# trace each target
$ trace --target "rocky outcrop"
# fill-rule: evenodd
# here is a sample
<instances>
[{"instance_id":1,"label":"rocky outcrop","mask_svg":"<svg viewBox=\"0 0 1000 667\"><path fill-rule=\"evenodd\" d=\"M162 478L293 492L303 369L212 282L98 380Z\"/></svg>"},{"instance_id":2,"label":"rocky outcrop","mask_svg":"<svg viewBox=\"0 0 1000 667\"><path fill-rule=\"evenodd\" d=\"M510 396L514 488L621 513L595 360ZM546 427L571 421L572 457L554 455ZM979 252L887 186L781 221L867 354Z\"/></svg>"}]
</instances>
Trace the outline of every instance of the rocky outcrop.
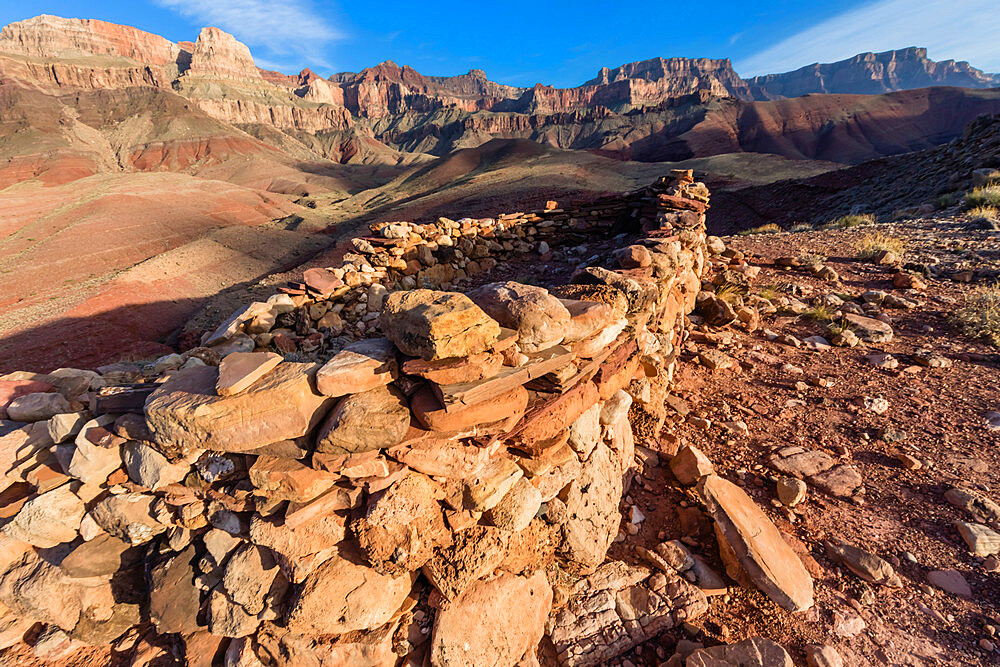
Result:
<instances>
[{"instance_id":1,"label":"rocky outcrop","mask_svg":"<svg viewBox=\"0 0 1000 667\"><path fill-rule=\"evenodd\" d=\"M231 35L213 27L205 27L199 35L192 53L189 67L184 75L188 77L193 77L245 82L263 82L263 78L255 65L249 48Z\"/></svg>"},{"instance_id":2,"label":"rocky outcrop","mask_svg":"<svg viewBox=\"0 0 1000 667\"><path fill-rule=\"evenodd\" d=\"M75 19L46 15L8 24L0 32L0 52L40 58L85 58L93 56L109 56L129 59L145 65L162 66L176 65L183 60L182 52L179 46L162 37L127 26L89 19Z\"/></svg>"},{"instance_id":3,"label":"rocky outcrop","mask_svg":"<svg viewBox=\"0 0 1000 667\"><path fill-rule=\"evenodd\" d=\"M812 64L790 72L753 77L747 81L755 99L774 99L782 97L797 97L815 93L877 94L935 86L949 86L969 88L987 88L1000 87L1000 74L985 73L964 61L947 60L936 62L927 58L927 48L909 47L909 48L879 53L863 53L842 61L823 64Z\"/></svg>"},{"instance_id":4,"label":"rocky outcrop","mask_svg":"<svg viewBox=\"0 0 1000 667\"><path fill-rule=\"evenodd\" d=\"M411 68L387 61L357 73L339 73L325 80L307 68L295 76L259 70L246 46L218 28L204 28L196 42L174 43L131 28L101 22L42 17L9 25L0 36L0 73L26 86L52 92L153 87L178 93L214 119L246 129L282 149L305 144L338 161L399 161L398 152L442 154L482 144L493 137L524 138L552 146L595 151L614 158L644 161L675 161L724 153L763 152L794 158L850 163L933 145L956 135L975 115L1000 110L999 97L951 89L900 97L857 98L852 96L798 97L811 92L880 94L920 86L957 86L981 88L999 85L997 76L984 74L965 63L929 61L923 49L860 55L848 61L745 81L736 74L729 60L658 58L602 69L595 78L577 87L559 88L539 84L527 89L490 81L480 69L452 77L425 76ZM292 141L274 132L274 128L293 135Z\"/></svg>"}]
</instances>

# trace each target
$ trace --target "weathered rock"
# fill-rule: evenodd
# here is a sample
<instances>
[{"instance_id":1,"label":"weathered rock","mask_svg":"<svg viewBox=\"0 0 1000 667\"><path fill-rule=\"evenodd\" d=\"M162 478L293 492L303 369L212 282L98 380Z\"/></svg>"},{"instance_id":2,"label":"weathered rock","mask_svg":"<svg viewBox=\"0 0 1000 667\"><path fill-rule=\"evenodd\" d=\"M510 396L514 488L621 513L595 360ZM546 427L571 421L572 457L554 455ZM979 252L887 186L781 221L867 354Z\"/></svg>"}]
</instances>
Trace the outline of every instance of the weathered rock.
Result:
<instances>
[{"instance_id":1,"label":"weathered rock","mask_svg":"<svg viewBox=\"0 0 1000 667\"><path fill-rule=\"evenodd\" d=\"M601 404L596 404L585 411L570 425L569 430L568 445L583 459L588 458L601 437L601 427L602 408ZM627 403L631 404L630 396Z\"/></svg>"},{"instance_id":2,"label":"weathered rock","mask_svg":"<svg viewBox=\"0 0 1000 667\"><path fill-rule=\"evenodd\" d=\"M278 519L266 518L254 515L250 523L250 537L255 544L266 547L272 551L286 578L293 583L300 583L320 564L336 553L336 546L345 539L346 531L346 518L333 512L327 512L322 516L301 526L292 527L286 525Z\"/></svg>"},{"instance_id":3,"label":"weathered rock","mask_svg":"<svg viewBox=\"0 0 1000 667\"><path fill-rule=\"evenodd\" d=\"M264 611L267 604L266 597L271 590L279 573L277 565L269 549L251 544L245 544L236 549L228 561L222 579L222 584L229 598L234 602L240 605L251 615L257 615Z\"/></svg>"},{"instance_id":4,"label":"weathered rock","mask_svg":"<svg viewBox=\"0 0 1000 667\"><path fill-rule=\"evenodd\" d=\"M208 623L210 634L221 637L245 637L254 633L260 624L260 620L257 615L247 612L245 608L229 598L221 589L217 588L209 594L208 617Z\"/></svg>"},{"instance_id":5,"label":"weathered rock","mask_svg":"<svg viewBox=\"0 0 1000 667\"><path fill-rule=\"evenodd\" d=\"M431 559L421 569L427 578L447 599L452 600L462 594L470 584L490 574L503 563L507 556L510 539L510 532L492 526L476 525L464 530L456 532L451 545L437 549Z\"/></svg>"},{"instance_id":6,"label":"weathered rock","mask_svg":"<svg viewBox=\"0 0 1000 667\"><path fill-rule=\"evenodd\" d=\"M550 634L560 664L572 667L589 667L614 663L614 659L635 647L687 621L693 621L707 611L708 603L704 594L672 571L654 573L647 567L630 565L621 561L610 561L601 565L592 575L576 582L570 591L568 601L550 616Z\"/></svg>"},{"instance_id":7,"label":"weathered rock","mask_svg":"<svg viewBox=\"0 0 1000 667\"><path fill-rule=\"evenodd\" d=\"M123 559L126 553L131 549L131 545L111 535L102 534L89 541L85 542L74 548L59 564L59 568L70 577L78 579L82 578L110 576L123 567Z\"/></svg>"},{"instance_id":8,"label":"weathered rock","mask_svg":"<svg viewBox=\"0 0 1000 667\"><path fill-rule=\"evenodd\" d=\"M984 557L1000 553L1000 534L993 530L981 524L956 521L954 525L972 553L977 556Z\"/></svg>"},{"instance_id":9,"label":"weathered rock","mask_svg":"<svg viewBox=\"0 0 1000 667\"><path fill-rule=\"evenodd\" d=\"M506 494L523 475L522 469L511 459L504 457L495 457L471 479L467 482L465 490L465 501L468 506L477 511L486 511L494 508Z\"/></svg>"},{"instance_id":10,"label":"weathered rock","mask_svg":"<svg viewBox=\"0 0 1000 667\"><path fill-rule=\"evenodd\" d=\"M423 438L410 443L409 438L404 443L387 451L389 456L417 471L429 476L463 480L469 479L477 474L489 462L489 449L448 438Z\"/></svg>"},{"instance_id":11,"label":"weathered rock","mask_svg":"<svg viewBox=\"0 0 1000 667\"><path fill-rule=\"evenodd\" d=\"M255 449L272 443L305 435L322 419L333 400L315 392L313 376L318 368L315 364L283 362L240 394L223 397L216 395L215 386L219 370L210 366L197 367L179 372L161 386L147 399L145 407L146 420L155 442L162 446L183 450L202 449L237 452Z\"/></svg>"},{"instance_id":12,"label":"weathered rock","mask_svg":"<svg viewBox=\"0 0 1000 667\"><path fill-rule=\"evenodd\" d=\"M529 481L521 477L511 488L497 504L489 510L488 515L492 524L500 528L516 532L523 530L537 514L542 502L541 494Z\"/></svg>"},{"instance_id":13,"label":"weathered rock","mask_svg":"<svg viewBox=\"0 0 1000 667\"><path fill-rule=\"evenodd\" d=\"M80 620L69 634L72 639L93 646L104 646L112 643L130 628L139 624L142 620L139 604L131 603L115 603L111 610L110 617L106 617L106 609L99 610L89 609L83 610Z\"/></svg>"},{"instance_id":14,"label":"weathered rock","mask_svg":"<svg viewBox=\"0 0 1000 667\"><path fill-rule=\"evenodd\" d=\"M827 556L833 561L841 563L858 576L868 582L887 585L893 587L899 587L903 584L891 565L881 558L842 540L833 539L825 543Z\"/></svg>"},{"instance_id":15,"label":"weathered rock","mask_svg":"<svg viewBox=\"0 0 1000 667\"><path fill-rule=\"evenodd\" d=\"M796 446L789 446L778 450L769 460L770 465L777 470L791 476L799 478L812 476L826 471L833 467L836 463L835 459L830 455L820 450L809 450Z\"/></svg>"},{"instance_id":16,"label":"weathered rock","mask_svg":"<svg viewBox=\"0 0 1000 667\"><path fill-rule=\"evenodd\" d=\"M879 320L851 313L846 313L843 317L849 325L851 330L863 341L874 343L886 343L891 341L893 337L893 330L889 325Z\"/></svg>"},{"instance_id":17,"label":"weathered rock","mask_svg":"<svg viewBox=\"0 0 1000 667\"><path fill-rule=\"evenodd\" d=\"M84 424L74 441L76 445L66 471L70 475L88 484L102 484L112 472L122 465L121 445L126 441L107 430L114 421L113 415L103 415Z\"/></svg>"},{"instance_id":18,"label":"weathered rock","mask_svg":"<svg viewBox=\"0 0 1000 667\"><path fill-rule=\"evenodd\" d=\"M468 406L454 407L450 410L445 409L429 385L415 392L410 406L418 422L428 430L442 432L453 432L464 431L473 427L501 422L514 422L523 415L527 406L529 396L527 390L519 386L508 391L485 400Z\"/></svg>"},{"instance_id":19,"label":"weathered rock","mask_svg":"<svg viewBox=\"0 0 1000 667\"><path fill-rule=\"evenodd\" d=\"M364 516L355 522L352 527L360 549L370 565L379 573L396 576L418 569L431 558L434 548L449 544L451 535L444 522L443 511L437 499L439 492L435 484L424 475L411 474L398 481L371 501Z\"/></svg>"},{"instance_id":20,"label":"weathered rock","mask_svg":"<svg viewBox=\"0 0 1000 667\"><path fill-rule=\"evenodd\" d=\"M968 598L972 598L972 590L964 576L956 570L951 569L927 572L928 583L940 589L958 596Z\"/></svg>"},{"instance_id":21,"label":"weathered rock","mask_svg":"<svg viewBox=\"0 0 1000 667\"><path fill-rule=\"evenodd\" d=\"M47 424L48 432L54 443L59 444L78 434L84 425L89 419L89 413L61 413L54 416L48 420Z\"/></svg>"},{"instance_id":22,"label":"weathered rock","mask_svg":"<svg viewBox=\"0 0 1000 667\"><path fill-rule=\"evenodd\" d=\"M316 376L317 387L320 393L328 396L335 397L365 392L390 383L396 376L398 372L395 347L388 338L373 338L356 342L347 346L320 368Z\"/></svg>"},{"instance_id":23,"label":"weathered rock","mask_svg":"<svg viewBox=\"0 0 1000 667\"><path fill-rule=\"evenodd\" d=\"M566 513L565 520L560 521L561 539L558 551L572 568L583 573L592 572L604 559L617 532L620 519L618 506L623 490L622 471L619 467L611 450L603 443L596 446L590 456L583 464L579 478L571 483L566 493L565 508Z\"/></svg>"},{"instance_id":24,"label":"weathered rock","mask_svg":"<svg viewBox=\"0 0 1000 667\"><path fill-rule=\"evenodd\" d=\"M114 602L109 585L98 585L69 578L57 567L46 562L33 552L28 552L5 570L0 577L0 601L19 616L43 623L51 624L68 631L74 628L85 610L93 609L96 617L107 617Z\"/></svg>"},{"instance_id":25,"label":"weathered rock","mask_svg":"<svg viewBox=\"0 0 1000 667\"><path fill-rule=\"evenodd\" d=\"M297 460L265 456L259 456L249 470L249 479L259 494L273 500L286 500L294 502L308 502L330 489L340 476L309 467Z\"/></svg>"},{"instance_id":26,"label":"weathered rock","mask_svg":"<svg viewBox=\"0 0 1000 667\"><path fill-rule=\"evenodd\" d=\"M47 420L58 414L72 412L73 410L68 400L60 393L29 393L17 397L10 401L6 407L8 418L14 421L25 422L34 422Z\"/></svg>"},{"instance_id":27,"label":"weathered rock","mask_svg":"<svg viewBox=\"0 0 1000 667\"><path fill-rule=\"evenodd\" d=\"M670 461L669 465L674 475L680 483L689 486L697 484L701 478L714 472L714 467L709 459L698 448L691 445L684 445Z\"/></svg>"},{"instance_id":28,"label":"weathered rock","mask_svg":"<svg viewBox=\"0 0 1000 667\"><path fill-rule=\"evenodd\" d=\"M840 497L851 497L863 485L863 479L859 471L852 464L840 464L820 474L811 476L809 480L817 487L829 494Z\"/></svg>"},{"instance_id":29,"label":"weathered rock","mask_svg":"<svg viewBox=\"0 0 1000 667\"><path fill-rule=\"evenodd\" d=\"M430 361L451 357L460 357L485 351L496 341L500 333L500 325L463 294L420 289L394 292L387 297L379 323L384 333L403 353Z\"/></svg>"},{"instance_id":30,"label":"weathered rock","mask_svg":"<svg viewBox=\"0 0 1000 667\"><path fill-rule=\"evenodd\" d=\"M10 538L22 541L40 548L50 548L62 543L71 542L76 538L85 510L84 502L71 491L67 484L30 499L9 523L3 526L3 533Z\"/></svg>"},{"instance_id":31,"label":"weathered rock","mask_svg":"<svg viewBox=\"0 0 1000 667\"><path fill-rule=\"evenodd\" d=\"M699 649L691 653L684 662L687 667L794 667L794 663L789 655L782 647L771 640L759 637L755 637L737 643Z\"/></svg>"},{"instance_id":32,"label":"weathered rock","mask_svg":"<svg viewBox=\"0 0 1000 667\"><path fill-rule=\"evenodd\" d=\"M167 527L156 520L153 516L152 508L155 500L154 496L140 493L125 493L107 497L97 503L89 513L96 523L107 532L134 545L141 544L149 541L156 535L165 531Z\"/></svg>"},{"instance_id":33,"label":"weathered rock","mask_svg":"<svg viewBox=\"0 0 1000 667\"><path fill-rule=\"evenodd\" d=\"M410 423L410 412L405 398L401 392L393 387L379 386L370 390L342 398L333 409L317 433L316 451L333 454L354 454L392 447L400 443L406 434Z\"/></svg>"},{"instance_id":34,"label":"weathered rock","mask_svg":"<svg viewBox=\"0 0 1000 667\"><path fill-rule=\"evenodd\" d=\"M777 529L758 506L740 488L716 475L709 475L699 482L698 490L710 514L716 523L716 532L724 557L728 551L753 583L779 605L790 611L803 611L813 605L813 584L812 579L793 550L787 544ZM729 575L738 580L740 576L731 571ZM731 570L732 562L727 562L727 571Z\"/></svg>"},{"instance_id":35,"label":"weathered rock","mask_svg":"<svg viewBox=\"0 0 1000 667\"><path fill-rule=\"evenodd\" d=\"M953 505L962 509L972 514L974 518L980 518L985 521L992 522L1000 522L1000 505L988 498L967 489L957 487L948 490L944 495L946 500Z\"/></svg>"},{"instance_id":36,"label":"weathered rock","mask_svg":"<svg viewBox=\"0 0 1000 667\"><path fill-rule=\"evenodd\" d=\"M827 645L809 645L804 648L806 654L807 664L810 667L843 667L843 661L840 655L834 647Z\"/></svg>"},{"instance_id":37,"label":"weathered rock","mask_svg":"<svg viewBox=\"0 0 1000 667\"><path fill-rule=\"evenodd\" d=\"M194 569L192 563L195 556L195 549L193 545L189 545L177 555L153 566L150 573L150 594L149 611L150 619L160 634L174 633L189 634L199 629L197 620L200 603L200 593L194 582Z\"/></svg>"},{"instance_id":38,"label":"weathered rock","mask_svg":"<svg viewBox=\"0 0 1000 667\"><path fill-rule=\"evenodd\" d=\"M529 577L504 574L474 583L445 609L438 612L431 641L430 658L432 664L442 667L452 667L489 664L498 667L512 667L520 662L523 657L534 661L534 651L544 633L545 621L552 603L552 591L543 573L538 572Z\"/></svg>"},{"instance_id":39,"label":"weathered rock","mask_svg":"<svg viewBox=\"0 0 1000 667\"><path fill-rule=\"evenodd\" d=\"M280 355L268 352L235 352L224 357L219 364L219 374L216 383L216 391L221 396L229 396L237 394L245 390L276 367L284 360Z\"/></svg>"},{"instance_id":40,"label":"weathered rock","mask_svg":"<svg viewBox=\"0 0 1000 667\"><path fill-rule=\"evenodd\" d=\"M562 299L561 302L570 314L570 320L564 331L563 343L566 344L584 340L603 330L611 324L614 318L614 310L610 305L591 301Z\"/></svg>"},{"instance_id":41,"label":"weathered rock","mask_svg":"<svg viewBox=\"0 0 1000 667\"><path fill-rule=\"evenodd\" d=\"M155 490L167 485L181 482L191 469L191 465L183 461L172 463L162 454L145 443L136 441L127 443L122 449L125 466L131 480L137 484L151 490Z\"/></svg>"},{"instance_id":42,"label":"weathered rock","mask_svg":"<svg viewBox=\"0 0 1000 667\"><path fill-rule=\"evenodd\" d=\"M483 352L465 357L448 358L435 361L425 361L421 359L408 359L403 363L402 368L405 373L417 375L440 385L445 385L474 382L496 376L503 366L503 354L496 352Z\"/></svg>"},{"instance_id":43,"label":"weathered rock","mask_svg":"<svg viewBox=\"0 0 1000 667\"><path fill-rule=\"evenodd\" d=\"M490 283L470 292L468 297L502 326L518 332L518 343L522 352L530 354L559 344L564 338L566 329L570 323L570 313L557 298L548 293L544 288L508 281L501 283Z\"/></svg>"},{"instance_id":44,"label":"weathered rock","mask_svg":"<svg viewBox=\"0 0 1000 667\"><path fill-rule=\"evenodd\" d=\"M377 627L388 621L404 602L412 587L413 576L408 573L398 577L386 576L363 564L360 555L345 546L338 553L322 564L306 578L289 608L287 616L287 626L290 632L306 634L338 634Z\"/></svg>"}]
</instances>

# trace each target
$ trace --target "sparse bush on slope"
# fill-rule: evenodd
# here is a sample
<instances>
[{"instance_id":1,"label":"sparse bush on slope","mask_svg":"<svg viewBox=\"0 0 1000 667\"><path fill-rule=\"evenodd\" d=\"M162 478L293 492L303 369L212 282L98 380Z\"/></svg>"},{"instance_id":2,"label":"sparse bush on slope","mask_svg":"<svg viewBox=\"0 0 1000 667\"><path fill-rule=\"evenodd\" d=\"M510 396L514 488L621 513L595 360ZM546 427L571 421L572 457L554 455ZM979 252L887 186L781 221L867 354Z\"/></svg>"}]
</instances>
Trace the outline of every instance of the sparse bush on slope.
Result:
<instances>
[{"instance_id":1,"label":"sparse bush on slope","mask_svg":"<svg viewBox=\"0 0 1000 667\"><path fill-rule=\"evenodd\" d=\"M871 259L875 257L880 253L884 251L894 252L898 255L903 253L906 249L905 242L899 237L881 232L873 232L861 237L855 244L860 259Z\"/></svg>"},{"instance_id":2,"label":"sparse bush on slope","mask_svg":"<svg viewBox=\"0 0 1000 667\"><path fill-rule=\"evenodd\" d=\"M1000 285L995 285L991 287L978 288L969 294L963 307L956 311L954 317L965 333L973 337L983 339L1000 348Z\"/></svg>"},{"instance_id":3,"label":"sparse bush on slope","mask_svg":"<svg viewBox=\"0 0 1000 667\"><path fill-rule=\"evenodd\" d=\"M989 206L996 207L1000 207L1000 185L989 185L976 188L965 195L964 200L966 207L971 208Z\"/></svg>"}]
</instances>

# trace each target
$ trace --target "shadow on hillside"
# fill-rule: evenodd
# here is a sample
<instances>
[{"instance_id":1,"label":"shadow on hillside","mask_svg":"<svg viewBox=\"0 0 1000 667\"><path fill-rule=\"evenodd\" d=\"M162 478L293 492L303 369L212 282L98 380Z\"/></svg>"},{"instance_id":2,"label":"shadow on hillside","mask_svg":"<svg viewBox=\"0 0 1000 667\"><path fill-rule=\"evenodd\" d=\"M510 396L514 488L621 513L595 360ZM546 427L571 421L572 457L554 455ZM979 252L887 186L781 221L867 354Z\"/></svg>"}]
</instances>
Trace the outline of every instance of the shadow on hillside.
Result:
<instances>
[{"instance_id":1,"label":"shadow on hillside","mask_svg":"<svg viewBox=\"0 0 1000 667\"><path fill-rule=\"evenodd\" d=\"M76 317L64 317L7 335L0 333L0 374L21 370L47 372L63 366L90 368L123 360L152 358L173 351L163 342L201 307L208 299L180 299L125 306L88 316Z\"/></svg>"}]
</instances>

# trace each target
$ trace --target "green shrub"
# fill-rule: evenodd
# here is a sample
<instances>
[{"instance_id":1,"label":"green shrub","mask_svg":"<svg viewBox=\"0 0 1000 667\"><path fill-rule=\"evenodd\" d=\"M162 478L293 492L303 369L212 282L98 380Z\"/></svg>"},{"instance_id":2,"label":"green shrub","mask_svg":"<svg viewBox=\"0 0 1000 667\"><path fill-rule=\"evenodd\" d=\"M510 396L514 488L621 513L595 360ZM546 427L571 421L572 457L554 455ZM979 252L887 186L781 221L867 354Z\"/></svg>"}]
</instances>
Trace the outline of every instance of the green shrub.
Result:
<instances>
[{"instance_id":1,"label":"green shrub","mask_svg":"<svg viewBox=\"0 0 1000 667\"><path fill-rule=\"evenodd\" d=\"M945 209L952 206L957 202L958 197L954 192L939 196L935 201L935 208L939 210Z\"/></svg>"}]
</instances>

